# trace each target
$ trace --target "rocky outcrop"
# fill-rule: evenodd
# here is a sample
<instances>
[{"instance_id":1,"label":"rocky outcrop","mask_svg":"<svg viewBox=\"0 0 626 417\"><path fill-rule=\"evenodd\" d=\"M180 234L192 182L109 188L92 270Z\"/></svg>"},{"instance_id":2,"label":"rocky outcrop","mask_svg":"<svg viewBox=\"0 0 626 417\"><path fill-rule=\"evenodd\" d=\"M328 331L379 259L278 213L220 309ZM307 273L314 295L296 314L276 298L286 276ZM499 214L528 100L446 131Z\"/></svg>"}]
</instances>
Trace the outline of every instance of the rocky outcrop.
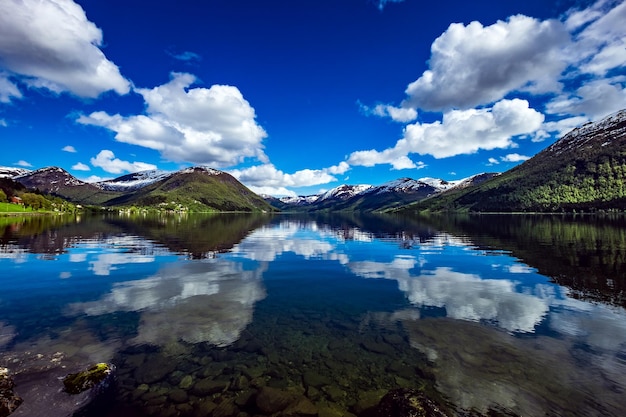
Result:
<instances>
[{"instance_id":1,"label":"rocky outcrop","mask_svg":"<svg viewBox=\"0 0 626 417\"><path fill-rule=\"evenodd\" d=\"M9 373L7 368L0 368L0 417L6 417L19 407L23 400L13 392L14 382Z\"/></svg>"}]
</instances>

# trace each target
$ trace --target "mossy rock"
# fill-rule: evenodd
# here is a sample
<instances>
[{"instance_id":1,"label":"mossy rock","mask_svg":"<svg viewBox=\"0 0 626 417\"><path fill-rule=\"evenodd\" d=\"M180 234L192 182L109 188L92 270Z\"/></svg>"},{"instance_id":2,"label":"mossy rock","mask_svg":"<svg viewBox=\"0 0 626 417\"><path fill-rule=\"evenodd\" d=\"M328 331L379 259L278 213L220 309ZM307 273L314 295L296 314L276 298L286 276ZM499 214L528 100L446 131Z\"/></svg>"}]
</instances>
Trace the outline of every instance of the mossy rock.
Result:
<instances>
[{"instance_id":1,"label":"mossy rock","mask_svg":"<svg viewBox=\"0 0 626 417\"><path fill-rule=\"evenodd\" d=\"M114 372L116 366L106 363L98 363L84 371L67 375L63 380L64 388L65 391L70 394L78 394L94 387L100 386L102 383L107 384Z\"/></svg>"}]
</instances>

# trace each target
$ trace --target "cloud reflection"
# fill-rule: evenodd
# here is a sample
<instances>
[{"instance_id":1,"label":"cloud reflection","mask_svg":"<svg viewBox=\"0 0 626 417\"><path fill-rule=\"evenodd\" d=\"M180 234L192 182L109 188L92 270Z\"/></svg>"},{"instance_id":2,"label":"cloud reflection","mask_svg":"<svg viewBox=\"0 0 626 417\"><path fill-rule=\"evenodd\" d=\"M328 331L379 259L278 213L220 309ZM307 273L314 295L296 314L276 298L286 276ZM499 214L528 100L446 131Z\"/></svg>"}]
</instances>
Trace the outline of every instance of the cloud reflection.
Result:
<instances>
[{"instance_id":1,"label":"cloud reflection","mask_svg":"<svg viewBox=\"0 0 626 417\"><path fill-rule=\"evenodd\" d=\"M142 313L137 337L133 342L161 345L181 339L189 343L207 342L220 346L227 346L238 339L242 330L251 322L255 303L265 298L265 291L261 283L261 277L266 267L262 265L255 270L244 270L240 263L221 261L214 261L170 264L153 276L142 280L122 282L114 285L112 291L97 301L73 304L68 308L74 314L100 315L120 311L137 311Z\"/></svg>"},{"instance_id":2,"label":"cloud reflection","mask_svg":"<svg viewBox=\"0 0 626 417\"><path fill-rule=\"evenodd\" d=\"M515 282L504 279L483 279L477 275L457 272L447 267L439 267L432 270L423 271L420 275L412 275L411 271L418 262L416 258L409 256L398 256L389 263L366 261L349 263L350 270L357 275L370 278L396 279L400 290L404 292L411 303L419 307L445 307L447 316L452 318L473 321L490 321L509 331L522 332L533 332L536 325L540 323L549 310L548 300L540 298L535 295L517 292Z\"/></svg>"}]
</instances>

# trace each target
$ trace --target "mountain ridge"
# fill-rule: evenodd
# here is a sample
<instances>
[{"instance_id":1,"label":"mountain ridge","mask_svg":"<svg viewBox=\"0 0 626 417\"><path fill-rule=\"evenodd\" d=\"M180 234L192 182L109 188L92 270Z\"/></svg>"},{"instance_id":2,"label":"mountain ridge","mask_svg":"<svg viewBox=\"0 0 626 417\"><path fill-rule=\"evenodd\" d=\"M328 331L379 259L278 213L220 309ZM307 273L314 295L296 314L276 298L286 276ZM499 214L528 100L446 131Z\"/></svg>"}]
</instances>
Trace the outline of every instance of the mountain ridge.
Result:
<instances>
[{"instance_id":1,"label":"mountain ridge","mask_svg":"<svg viewBox=\"0 0 626 417\"><path fill-rule=\"evenodd\" d=\"M523 163L475 187L444 194L417 202L396 211L410 213L430 211L509 212L561 212L609 210L623 211L626 206L626 110L621 110L595 122L591 122L570 131L554 143Z\"/></svg>"},{"instance_id":2,"label":"mountain ridge","mask_svg":"<svg viewBox=\"0 0 626 417\"><path fill-rule=\"evenodd\" d=\"M47 167L13 176L14 180L31 189L65 198L75 203L108 207L119 206L150 206L168 210L217 211L274 211L271 206L229 174L221 171L206 167L192 167L173 172L157 171L146 171L122 176L115 179L96 183L89 183L79 180L60 167Z\"/></svg>"}]
</instances>

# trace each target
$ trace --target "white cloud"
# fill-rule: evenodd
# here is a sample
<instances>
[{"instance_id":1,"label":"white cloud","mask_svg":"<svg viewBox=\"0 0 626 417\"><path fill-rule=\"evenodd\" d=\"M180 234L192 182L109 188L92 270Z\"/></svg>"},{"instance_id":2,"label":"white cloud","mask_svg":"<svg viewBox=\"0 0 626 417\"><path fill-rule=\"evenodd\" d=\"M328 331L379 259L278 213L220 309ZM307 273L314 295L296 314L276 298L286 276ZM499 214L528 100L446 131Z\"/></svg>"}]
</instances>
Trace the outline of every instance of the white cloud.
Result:
<instances>
[{"instance_id":1,"label":"white cloud","mask_svg":"<svg viewBox=\"0 0 626 417\"><path fill-rule=\"evenodd\" d=\"M20 160L13 165L15 165L28 168L33 166L32 165L32 164L24 160Z\"/></svg>"},{"instance_id":2,"label":"white cloud","mask_svg":"<svg viewBox=\"0 0 626 417\"><path fill-rule=\"evenodd\" d=\"M560 95L547 104L546 111L550 113L564 115L575 114L577 115L582 114L587 116L592 119L598 119L603 117L618 110L626 107L626 89L624 86L625 81L622 76L611 79L605 79L592 81L587 83L579 88L573 93Z\"/></svg>"},{"instance_id":3,"label":"white cloud","mask_svg":"<svg viewBox=\"0 0 626 417\"><path fill-rule=\"evenodd\" d=\"M90 167L85 164L84 164L80 162L77 163L71 167L72 170L85 171L90 171Z\"/></svg>"},{"instance_id":4,"label":"white cloud","mask_svg":"<svg viewBox=\"0 0 626 417\"><path fill-rule=\"evenodd\" d=\"M409 124L405 127L403 138L398 141L394 147L381 151L373 150L353 152L348 159L350 165L372 166L378 164L390 164L397 169L418 167L406 156L413 153L424 155L429 154L437 158L441 158L474 153L481 150L501 149L515 147L512 137L533 132L540 128L544 119L542 114L531 108L525 100L500 100L491 108L448 111L444 113L442 122Z\"/></svg>"},{"instance_id":5,"label":"white cloud","mask_svg":"<svg viewBox=\"0 0 626 417\"><path fill-rule=\"evenodd\" d=\"M558 120L557 121L545 122L539 130L533 134L532 139L533 142L540 142L551 136L550 133L554 133L558 137L560 137L577 127L589 121L589 118L580 116L570 117Z\"/></svg>"},{"instance_id":6,"label":"white cloud","mask_svg":"<svg viewBox=\"0 0 626 417\"><path fill-rule=\"evenodd\" d=\"M12 98L21 98L22 95L18 88L16 84L10 80L8 75L0 70L0 103L9 103Z\"/></svg>"},{"instance_id":7,"label":"white cloud","mask_svg":"<svg viewBox=\"0 0 626 417\"><path fill-rule=\"evenodd\" d=\"M95 112L87 116L83 115L78 118L78 123L100 126L114 131L116 140L152 149L158 150L165 159L176 162L188 162L216 167L227 167L241 162L246 158L254 158L267 163L267 157L263 151L262 141L267 135L263 128L256 123L254 110L235 86L214 85L207 89L199 87L189 88L195 81L193 74L173 73L170 82L152 89L136 89L142 95L147 106L146 114L125 117L118 114L110 115L104 112Z\"/></svg>"},{"instance_id":8,"label":"white cloud","mask_svg":"<svg viewBox=\"0 0 626 417\"><path fill-rule=\"evenodd\" d=\"M560 86L556 79L567 64L562 49L568 44L569 35L561 22L554 20L541 21L522 15L518 15L486 27L475 20L466 26L459 23L451 24L445 32L434 41L431 47L432 54L429 63L429 69L407 87L406 92L408 97L404 105L431 110L447 110L453 108L465 109L499 100L513 90L524 89L539 92L560 91Z\"/></svg>"},{"instance_id":9,"label":"white cloud","mask_svg":"<svg viewBox=\"0 0 626 417\"><path fill-rule=\"evenodd\" d=\"M496 158L491 157L489 158L488 159L488 164L486 165L496 165L500 163Z\"/></svg>"},{"instance_id":10,"label":"white cloud","mask_svg":"<svg viewBox=\"0 0 626 417\"><path fill-rule=\"evenodd\" d=\"M416 110L412 108L408 107L405 108L401 107L395 107L391 105L379 104L372 108L366 105L360 104L360 107L363 112L368 115L373 115L381 117L389 117L394 121L406 123L412 121L416 119L418 115Z\"/></svg>"},{"instance_id":11,"label":"white cloud","mask_svg":"<svg viewBox=\"0 0 626 417\"><path fill-rule=\"evenodd\" d=\"M63 146L62 151L63 151L71 153L75 153L77 152L75 148L73 146L69 145L68 145L64 147Z\"/></svg>"},{"instance_id":12,"label":"white cloud","mask_svg":"<svg viewBox=\"0 0 626 417\"><path fill-rule=\"evenodd\" d=\"M70 0L3 0L0 4L0 61L3 67L28 85L38 88L45 88L56 93L68 92L81 97L96 97L106 91L113 90L120 94L126 94L130 88L130 83L121 75L117 66L107 59L99 47L103 42L102 31L88 20L82 7ZM6 87L0 80L0 98L7 99ZM8 93L14 97L19 95Z\"/></svg>"},{"instance_id":13,"label":"white cloud","mask_svg":"<svg viewBox=\"0 0 626 417\"><path fill-rule=\"evenodd\" d=\"M528 160L530 157L516 153L506 155L500 159L504 162L519 162Z\"/></svg>"},{"instance_id":14,"label":"white cloud","mask_svg":"<svg viewBox=\"0 0 626 417\"><path fill-rule=\"evenodd\" d=\"M5 127L9 126L7 125L9 124L5 121L7 120L1 119L0 120L0 126Z\"/></svg>"},{"instance_id":15,"label":"white cloud","mask_svg":"<svg viewBox=\"0 0 626 417\"><path fill-rule=\"evenodd\" d=\"M579 70L585 73L590 73L601 76L605 75L609 70L626 65L626 26L624 22L626 18L626 3L619 1L604 1L600 0L585 10L572 13L566 20L566 24L571 31L576 32L574 45L568 52L574 61L581 63Z\"/></svg>"},{"instance_id":16,"label":"white cloud","mask_svg":"<svg viewBox=\"0 0 626 417\"><path fill-rule=\"evenodd\" d=\"M272 164L267 164L254 166L242 169L232 170L228 172L256 193L275 195L296 195L286 187L303 187L329 183L338 180L332 175L343 174L351 167L344 160L340 164L322 169L305 169L289 174L278 169Z\"/></svg>"},{"instance_id":17,"label":"white cloud","mask_svg":"<svg viewBox=\"0 0 626 417\"><path fill-rule=\"evenodd\" d=\"M89 176L89 177L81 179L83 181L87 183L92 183L110 180L114 178L110 177L102 177L95 175L94 175Z\"/></svg>"},{"instance_id":18,"label":"white cloud","mask_svg":"<svg viewBox=\"0 0 626 417\"><path fill-rule=\"evenodd\" d=\"M104 171L115 174L119 174L123 172L137 172L156 169L157 167L152 164L141 162L130 162L121 160L115 157L114 153L109 150L101 150L95 158L91 158L90 161L93 166L102 168Z\"/></svg>"}]
</instances>

